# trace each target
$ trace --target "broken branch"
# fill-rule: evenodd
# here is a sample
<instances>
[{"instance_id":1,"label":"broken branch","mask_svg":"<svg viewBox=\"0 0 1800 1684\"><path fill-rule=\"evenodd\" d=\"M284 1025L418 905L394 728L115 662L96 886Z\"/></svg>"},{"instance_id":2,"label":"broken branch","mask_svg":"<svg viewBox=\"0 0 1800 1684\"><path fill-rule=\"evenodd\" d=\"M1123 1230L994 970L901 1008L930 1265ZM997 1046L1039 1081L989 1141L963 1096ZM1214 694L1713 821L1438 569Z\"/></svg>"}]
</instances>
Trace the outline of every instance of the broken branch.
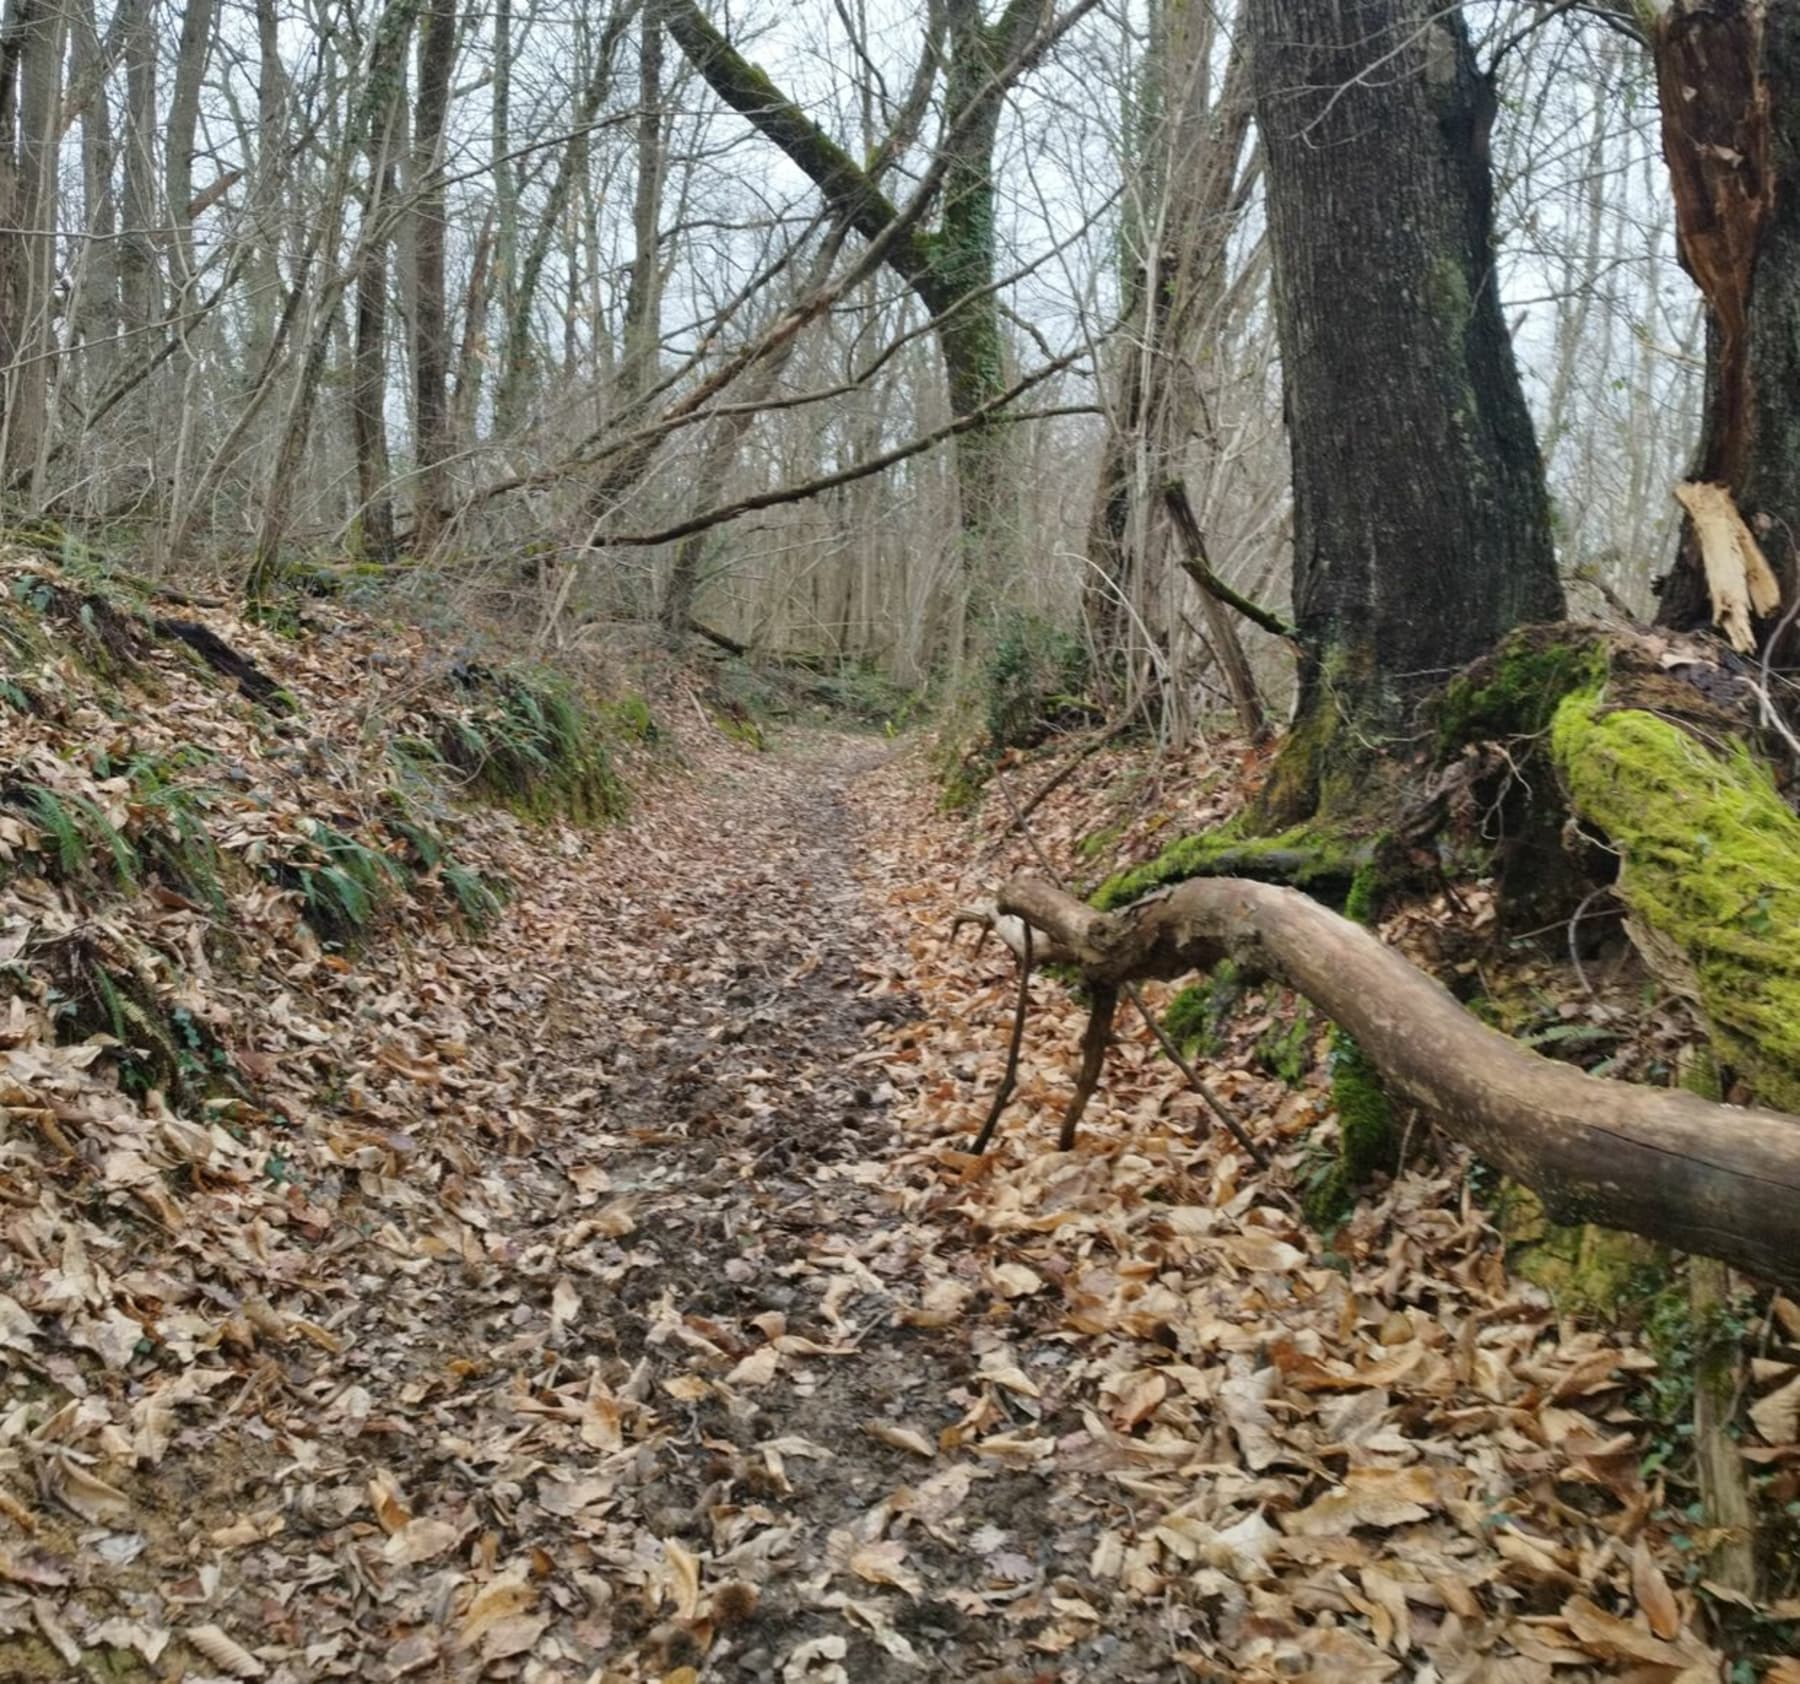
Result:
<instances>
[{"instance_id":1,"label":"broken branch","mask_svg":"<svg viewBox=\"0 0 1800 1684\"><path fill-rule=\"evenodd\" d=\"M1285 980L1357 1040L1392 1091L1413 1102L1491 1164L1538 1190L1557 1217L1629 1229L1788 1286L1800 1285L1800 1256L1791 1239L1800 1204L1800 1120L1780 1112L1710 1103L1690 1094L1602 1080L1533 1053L1466 1013L1443 987L1365 930L1294 890L1241 879L1193 879L1114 914L1099 912L1042 878L1025 873L1009 880L996 899L996 921L1018 918L1071 955L1090 985L1122 988L1134 980L1176 977L1231 956Z\"/></svg>"}]
</instances>

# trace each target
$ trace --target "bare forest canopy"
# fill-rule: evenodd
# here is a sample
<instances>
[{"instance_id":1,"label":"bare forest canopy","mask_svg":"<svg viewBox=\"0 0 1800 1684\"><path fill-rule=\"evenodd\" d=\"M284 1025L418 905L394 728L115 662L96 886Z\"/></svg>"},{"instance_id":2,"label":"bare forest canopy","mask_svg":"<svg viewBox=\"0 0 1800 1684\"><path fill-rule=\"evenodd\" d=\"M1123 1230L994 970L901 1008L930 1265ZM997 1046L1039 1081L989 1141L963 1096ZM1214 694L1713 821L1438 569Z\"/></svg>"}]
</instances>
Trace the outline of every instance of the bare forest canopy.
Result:
<instances>
[{"instance_id":1,"label":"bare forest canopy","mask_svg":"<svg viewBox=\"0 0 1800 1684\"><path fill-rule=\"evenodd\" d=\"M1189 0L805 5L451 0L13 0L5 15L0 110L5 137L3 464L9 499L153 557L264 579L285 563L435 561L554 644L595 628L704 625L755 648L854 662L916 684L1007 621L1116 622L1126 693L1155 692L1178 725L1243 686L1147 476L1181 479L1215 575L1259 604L1284 601L1292 533L1264 198L1235 11ZM1586 604L1646 607L1680 515L1670 496L1698 427L1705 339L1698 295L1678 266L1652 68L1635 29L1595 8L1485 2L1467 8L1481 62L1494 70L1497 281L1551 478L1560 570ZM1245 660L1279 700L1290 671L1280 645L1251 630ZM1096 531L1097 465L1124 491L1114 532ZM1108 544L1143 563L1109 572Z\"/></svg>"}]
</instances>

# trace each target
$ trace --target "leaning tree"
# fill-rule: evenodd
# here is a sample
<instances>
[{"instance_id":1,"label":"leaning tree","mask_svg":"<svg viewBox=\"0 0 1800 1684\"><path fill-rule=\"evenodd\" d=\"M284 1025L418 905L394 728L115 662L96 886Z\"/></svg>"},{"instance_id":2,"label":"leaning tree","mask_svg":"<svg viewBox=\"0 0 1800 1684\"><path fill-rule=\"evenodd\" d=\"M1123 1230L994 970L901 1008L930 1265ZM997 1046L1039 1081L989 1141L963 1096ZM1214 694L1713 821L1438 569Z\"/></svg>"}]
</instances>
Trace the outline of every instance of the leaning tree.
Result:
<instances>
[{"instance_id":1,"label":"leaning tree","mask_svg":"<svg viewBox=\"0 0 1800 1684\"><path fill-rule=\"evenodd\" d=\"M881 153L862 166L735 47L693 0L656 0L665 28L716 94L746 118L809 177L836 218L880 249L886 267L909 287L928 313L940 351L952 415L973 421L957 434L955 446L961 568L970 607L966 623L976 629L1011 541L1007 420L1002 411L1008 389L996 261L998 248L995 150L1007 92L1016 80L1096 2L1078 0L1056 18L1037 0L1010 0L991 18L980 0L944 0L933 8L925 49L933 68L941 63L943 123L934 148L934 169L940 181L934 227L905 217L880 184Z\"/></svg>"}]
</instances>

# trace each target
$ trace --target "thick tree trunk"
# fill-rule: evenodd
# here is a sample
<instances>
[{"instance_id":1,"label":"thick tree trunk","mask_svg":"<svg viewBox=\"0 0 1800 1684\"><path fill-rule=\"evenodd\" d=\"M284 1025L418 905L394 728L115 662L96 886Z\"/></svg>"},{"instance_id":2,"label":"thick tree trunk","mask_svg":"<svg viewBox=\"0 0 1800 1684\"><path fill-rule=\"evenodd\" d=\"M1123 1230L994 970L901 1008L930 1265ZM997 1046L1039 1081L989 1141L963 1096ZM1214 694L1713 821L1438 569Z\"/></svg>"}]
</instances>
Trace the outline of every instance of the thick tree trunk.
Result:
<instances>
[{"instance_id":1,"label":"thick tree trunk","mask_svg":"<svg viewBox=\"0 0 1800 1684\"><path fill-rule=\"evenodd\" d=\"M1487 133L1496 101L1491 81L1478 72L1461 13L1428 0L1252 0L1249 11L1295 493L1294 603L1302 657L1300 712L1281 771L1266 793L1266 818L1285 823L1364 797L1366 778L1331 771L1407 734L1413 702L1520 622L1559 618L1564 604L1555 569L1540 460L1495 287Z\"/></svg>"},{"instance_id":2,"label":"thick tree trunk","mask_svg":"<svg viewBox=\"0 0 1800 1684\"><path fill-rule=\"evenodd\" d=\"M1032 944L1037 962L1073 964L1091 985L1111 990L1139 978L1172 978L1228 958L1278 976L1312 1001L1353 1038L1390 1087L1495 1166L1536 1189L1556 1217L1625 1228L1791 1287L1800 1284L1800 1251L1792 1240L1800 1214L1800 1117L1713 1104L1681 1090L1640 1088L1599 1079L1535 1054L1471 1016L1443 988L1366 930L1295 890L1239 879L1195 879L1116 914L1101 913L1035 876L1009 880L998 896L993 924L1015 952L1023 952L1021 920L1040 935Z\"/></svg>"},{"instance_id":3,"label":"thick tree trunk","mask_svg":"<svg viewBox=\"0 0 1800 1684\"><path fill-rule=\"evenodd\" d=\"M1681 0L1658 20L1654 43L1662 105L1664 151L1670 169L1682 261L1705 295L1708 313L1706 410L1691 479L1725 485L1754 531L1780 582L1782 603L1754 629L1765 645L1800 588L1800 7L1738 0ZM1688 519L1673 570L1660 585L1659 623L1688 630L1712 623L1714 608L1693 521ZM1792 623L1774 661L1789 664L1800 644Z\"/></svg>"}]
</instances>

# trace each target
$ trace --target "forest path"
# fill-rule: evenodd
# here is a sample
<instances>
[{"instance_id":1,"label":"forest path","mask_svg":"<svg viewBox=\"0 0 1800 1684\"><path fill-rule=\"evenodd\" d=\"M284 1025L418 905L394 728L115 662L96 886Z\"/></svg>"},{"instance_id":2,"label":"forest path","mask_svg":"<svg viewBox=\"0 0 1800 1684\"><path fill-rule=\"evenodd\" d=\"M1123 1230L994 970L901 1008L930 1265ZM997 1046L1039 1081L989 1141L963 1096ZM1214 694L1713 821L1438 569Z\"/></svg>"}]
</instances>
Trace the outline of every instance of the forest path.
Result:
<instances>
[{"instance_id":1,"label":"forest path","mask_svg":"<svg viewBox=\"0 0 1800 1684\"><path fill-rule=\"evenodd\" d=\"M1293 1087L1252 1067L1281 1002L1253 995L1211 1076L1278 1161L1267 1183L1212 1123L1140 1026L1126 1021L1074 1152L1052 1149L1082 1009L1063 986L1036 983L1018 1095L994 1153L965 1153L1002 1062L1016 981L1005 954L950 942L949 917L1025 851L1005 829L943 818L917 762L872 739L799 732L769 755L708 741L618 829L517 835L514 902L487 938L419 951L382 997L365 996L385 1085L346 1070L337 1121L319 1126L339 1171L302 1170L332 1213L312 1244L260 1263L289 1312L247 1303L228 1325L231 1366L205 1366L133 1426L168 1452L128 1482L133 1532L46 1538L47 1555L0 1555L0 1577L68 1595L0 1594L0 1621L41 1633L42 1667L0 1677L59 1677L57 1619L113 1646L124 1677L179 1632L193 1678L520 1679L532 1684L1121 1680L1268 1678L1383 1684L1423 1654L1422 1676L1544 1684L1580 1650L1607 1662L1651 1655L1684 1679L1718 1676L1672 1548L1619 1542L1656 1504L1632 1407L1650 1360L1624 1336L1569 1327L1507 1276L1455 1158L1422 1162L1324 1242L1289 1204L1329 1101L1316 1072ZM1047 845L1069 858L1092 815L1048 815ZM110 1515L113 1500L64 1466L65 1504ZM231 1230L250 1264L267 1231Z\"/></svg>"},{"instance_id":2,"label":"forest path","mask_svg":"<svg viewBox=\"0 0 1800 1684\"><path fill-rule=\"evenodd\" d=\"M199 1458L173 1453L161 1471L172 1537L153 1537L152 1562L226 1543L205 1614L282 1678L482 1676L595 1680L780 1679L1023 1678L1015 1628L980 1615L1051 1595L1061 1514L1028 1449L987 1462L939 1451L938 1433L962 1419L964 1437L1003 1425L961 1319L979 1263L932 1223L903 1220L892 1179L902 1144L880 1035L916 1016L867 852L882 807L853 793L894 752L870 737L796 734L768 755L704 747L696 772L653 791L624 827L544 849L494 935L455 957L451 974L483 973L467 1003L469 1070L500 1068L512 1086L482 1101L491 1148L462 1149L424 1116L398 1121L453 1172L412 1191L372 1182L363 1244L340 1243L311 1284L342 1354L289 1343L279 1375ZM1086 1625L1082 1676L1159 1676L1145 1655L1116 1675L1108 1660L1126 1641ZM1036 1388L1005 1363L998 1382L1022 1400ZM1060 1544L1085 1558L1091 1530Z\"/></svg>"}]
</instances>

